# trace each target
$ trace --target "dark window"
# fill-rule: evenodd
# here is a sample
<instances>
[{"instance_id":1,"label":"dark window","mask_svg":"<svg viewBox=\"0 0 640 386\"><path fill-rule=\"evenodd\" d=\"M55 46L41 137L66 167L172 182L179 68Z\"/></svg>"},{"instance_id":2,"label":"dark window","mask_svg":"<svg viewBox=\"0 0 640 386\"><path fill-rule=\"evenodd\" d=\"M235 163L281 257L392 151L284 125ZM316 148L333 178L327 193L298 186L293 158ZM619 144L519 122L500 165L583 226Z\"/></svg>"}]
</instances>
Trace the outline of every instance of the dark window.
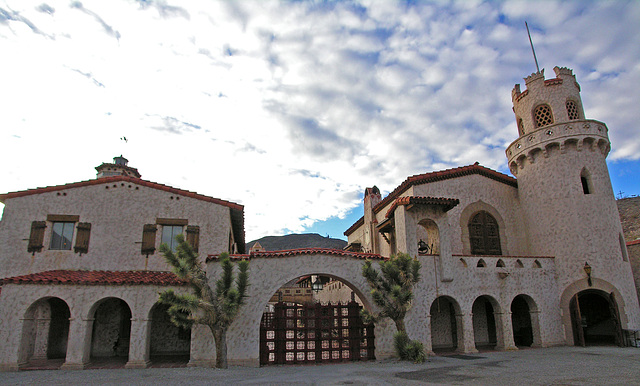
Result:
<instances>
[{"instance_id":1,"label":"dark window","mask_svg":"<svg viewBox=\"0 0 640 386\"><path fill-rule=\"evenodd\" d=\"M566 106L569 119L571 120L575 120L579 119L579 115L577 105L574 101L570 100L566 102Z\"/></svg>"},{"instance_id":2,"label":"dark window","mask_svg":"<svg viewBox=\"0 0 640 386\"><path fill-rule=\"evenodd\" d=\"M534 112L534 116L536 124L536 127L541 127L552 124L554 122L552 113L551 108L547 105L541 105L536 108Z\"/></svg>"},{"instance_id":3,"label":"dark window","mask_svg":"<svg viewBox=\"0 0 640 386\"><path fill-rule=\"evenodd\" d=\"M71 222L53 222L52 227L52 233L50 247L51 250L71 250L74 228L75 223Z\"/></svg>"},{"instance_id":4,"label":"dark window","mask_svg":"<svg viewBox=\"0 0 640 386\"><path fill-rule=\"evenodd\" d=\"M471 250L471 254L478 255L502 255L501 249L498 225L496 221L490 214L485 211L481 211L472 217L468 225Z\"/></svg>"},{"instance_id":5,"label":"dark window","mask_svg":"<svg viewBox=\"0 0 640 386\"><path fill-rule=\"evenodd\" d=\"M156 224L145 224L143 227L143 233L142 242L141 253L147 255L155 253L155 240L157 228Z\"/></svg>"},{"instance_id":6,"label":"dark window","mask_svg":"<svg viewBox=\"0 0 640 386\"><path fill-rule=\"evenodd\" d=\"M78 223L77 227L78 233L77 231L76 242L74 249L74 252L82 254L83 253L87 253L89 248L89 243L91 227L91 223Z\"/></svg>"},{"instance_id":7,"label":"dark window","mask_svg":"<svg viewBox=\"0 0 640 386\"><path fill-rule=\"evenodd\" d=\"M587 177L583 176L581 176L581 182L584 195L585 194L590 194L589 186Z\"/></svg>"},{"instance_id":8,"label":"dark window","mask_svg":"<svg viewBox=\"0 0 640 386\"><path fill-rule=\"evenodd\" d=\"M37 252L41 252L43 247L44 236L44 232L46 227L46 221L33 221L31 227L28 248L28 252L34 253Z\"/></svg>"}]
</instances>

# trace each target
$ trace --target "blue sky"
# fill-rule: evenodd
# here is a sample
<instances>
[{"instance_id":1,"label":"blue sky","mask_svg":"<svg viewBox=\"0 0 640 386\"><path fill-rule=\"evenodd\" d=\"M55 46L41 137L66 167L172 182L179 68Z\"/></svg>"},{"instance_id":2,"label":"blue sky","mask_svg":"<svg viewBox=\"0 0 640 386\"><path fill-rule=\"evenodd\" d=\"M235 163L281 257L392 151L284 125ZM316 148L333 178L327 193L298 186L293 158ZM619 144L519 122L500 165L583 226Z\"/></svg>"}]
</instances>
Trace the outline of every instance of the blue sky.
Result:
<instances>
[{"instance_id":1,"label":"blue sky","mask_svg":"<svg viewBox=\"0 0 640 386\"><path fill-rule=\"evenodd\" d=\"M244 204L247 241L266 235L311 232L337 237L362 215L361 200L364 189L375 184L386 194L410 175L477 163L508 174L504 150L518 135L510 99L512 86L536 70L523 22L528 21L540 65L551 79L554 65L572 68L580 84L586 117L607 123L613 148L608 158L614 190L628 196L639 194L640 122L640 1L607 1L557 2L403 1L27 1L0 1L0 71L4 76L0 96L1 190L7 192L94 178L96 166L122 153L145 179Z\"/></svg>"}]
</instances>

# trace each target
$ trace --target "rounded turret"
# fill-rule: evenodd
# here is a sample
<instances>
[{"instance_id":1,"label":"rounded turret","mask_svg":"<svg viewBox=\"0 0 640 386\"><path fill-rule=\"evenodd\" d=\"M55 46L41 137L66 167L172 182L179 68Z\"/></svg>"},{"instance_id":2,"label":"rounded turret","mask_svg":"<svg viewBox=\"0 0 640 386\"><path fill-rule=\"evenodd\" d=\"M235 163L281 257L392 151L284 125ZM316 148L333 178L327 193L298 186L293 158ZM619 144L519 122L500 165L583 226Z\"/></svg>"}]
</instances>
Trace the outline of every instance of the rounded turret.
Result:
<instances>
[{"instance_id":1,"label":"rounded turret","mask_svg":"<svg viewBox=\"0 0 640 386\"><path fill-rule=\"evenodd\" d=\"M556 78L545 80L543 70L525 78L527 89L521 93L519 84L515 86L512 93L513 108L518 128L518 137L506 150L510 170L517 179L519 200L523 215L522 221L527 224L530 254L554 256L557 270L557 282L566 313L563 317L568 337L571 333L569 301L576 293L584 294L597 289L604 297L615 291L619 302L635 306L625 310L629 328L638 326L638 308L618 212L606 162L610 147L607 126L602 122L585 118L580 95L580 88L571 69L554 67ZM587 280L586 266L590 267Z\"/></svg>"}]
</instances>

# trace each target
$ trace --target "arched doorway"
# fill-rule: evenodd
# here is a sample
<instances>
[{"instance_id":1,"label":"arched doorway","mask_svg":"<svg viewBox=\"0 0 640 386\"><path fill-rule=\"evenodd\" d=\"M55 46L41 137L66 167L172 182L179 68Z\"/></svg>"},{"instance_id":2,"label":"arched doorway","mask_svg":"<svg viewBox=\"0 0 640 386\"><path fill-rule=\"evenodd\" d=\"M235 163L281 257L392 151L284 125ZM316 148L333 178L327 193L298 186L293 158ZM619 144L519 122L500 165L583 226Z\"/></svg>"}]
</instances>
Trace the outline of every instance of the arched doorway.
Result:
<instances>
[{"instance_id":1,"label":"arched doorway","mask_svg":"<svg viewBox=\"0 0 640 386\"><path fill-rule=\"evenodd\" d=\"M20 353L20 362L24 365L28 365L29 362L35 361L58 360L53 367L59 367L62 363L66 356L69 331L70 310L66 302L56 297L39 300L33 303L27 310L24 317L25 322L23 326L22 337L22 341Z\"/></svg>"},{"instance_id":2,"label":"arched doorway","mask_svg":"<svg viewBox=\"0 0 640 386\"><path fill-rule=\"evenodd\" d=\"M155 364L161 363L182 364L187 364L190 358L191 332L190 328L185 329L177 326L172 322L167 311L170 306L158 303L152 309L150 315L151 319L150 338L150 359Z\"/></svg>"},{"instance_id":3,"label":"arched doorway","mask_svg":"<svg viewBox=\"0 0 640 386\"><path fill-rule=\"evenodd\" d=\"M519 347L531 347L534 342L533 326L531 312L527 298L523 295L517 295L511 303L511 312L512 326L515 345Z\"/></svg>"},{"instance_id":4,"label":"arched doorway","mask_svg":"<svg viewBox=\"0 0 640 386\"><path fill-rule=\"evenodd\" d=\"M374 352L374 324L365 324L361 316L362 302L354 288L342 280L333 276L318 274L312 274L299 277L288 282L273 294L265 307L260 326L260 365L325 363L375 359Z\"/></svg>"},{"instance_id":5,"label":"arched doorway","mask_svg":"<svg viewBox=\"0 0 640 386\"><path fill-rule=\"evenodd\" d=\"M497 339L495 313L494 307L489 296L479 296L474 302L472 308L474 337L476 348L479 350L490 350L495 348L497 344Z\"/></svg>"},{"instance_id":6,"label":"arched doorway","mask_svg":"<svg viewBox=\"0 0 640 386\"><path fill-rule=\"evenodd\" d=\"M130 338L132 313L127 303L120 299L116 298L108 298L101 301L93 313L93 324L91 344L91 360L117 359L124 364L128 358Z\"/></svg>"},{"instance_id":7,"label":"arched doorway","mask_svg":"<svg viewBox=\"0 0 640 386\"><path fill-rule=\"evenodd\" d=\"M616 300L613 293L608 294L599 290L584 290L575 295L570 302L570 307L574 338L574 344L583 346L590 345L623 345L622 333Z\"/></svg>"},{"instance_id":8,"label":"arched doorway","mask_svg":"<svg viewBox=\"0 0 640 386\"><path fill-rule=\"evenodd\" d=\"M430 308L431 324L431 328L432 350L437 353L455 351L458 347L458 340L462 335L460 329L462 326L457 317L461 314L459 305L452 298L445 296L440 296L434 300Z\"/></svg>"},{"instance_id":9,"label":"arched doorway","mask_svg":"<svg viewBox=\"0 0 640 386\"><path fill-rule=\"evenodd\" d=\"M421 226L417 227L418 250L419 254L436 254L436 255L440 253L440 241L439 230L437 224L433 220L429 219L424 219L417 223Z\"/></svg>"}]
</instances>

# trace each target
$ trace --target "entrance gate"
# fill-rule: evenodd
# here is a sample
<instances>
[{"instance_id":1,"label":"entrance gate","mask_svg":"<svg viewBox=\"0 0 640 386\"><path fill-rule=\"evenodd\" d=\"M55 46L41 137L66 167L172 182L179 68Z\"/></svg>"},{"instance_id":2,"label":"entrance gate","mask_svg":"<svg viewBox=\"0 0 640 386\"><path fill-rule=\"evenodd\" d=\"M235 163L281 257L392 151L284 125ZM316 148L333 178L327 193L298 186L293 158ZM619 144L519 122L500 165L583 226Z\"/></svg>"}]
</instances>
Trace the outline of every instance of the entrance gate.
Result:
<instances>
[{"instance_id":1,"label":"entrance gate","mask_svg":"<svg viewBox=\"0 0 640 386\"><path fill-rule=\"evenodd\" d=\"M361 307L355 300L347 304L325 305L320 304L288 305L284 303L276 303L274 312L265 312L262 317L260 331L260 365L289 364L301 364L337 362L375 359L374 352L374 324L365 325L360 316Z\"/></svg>"}]
</instances>

